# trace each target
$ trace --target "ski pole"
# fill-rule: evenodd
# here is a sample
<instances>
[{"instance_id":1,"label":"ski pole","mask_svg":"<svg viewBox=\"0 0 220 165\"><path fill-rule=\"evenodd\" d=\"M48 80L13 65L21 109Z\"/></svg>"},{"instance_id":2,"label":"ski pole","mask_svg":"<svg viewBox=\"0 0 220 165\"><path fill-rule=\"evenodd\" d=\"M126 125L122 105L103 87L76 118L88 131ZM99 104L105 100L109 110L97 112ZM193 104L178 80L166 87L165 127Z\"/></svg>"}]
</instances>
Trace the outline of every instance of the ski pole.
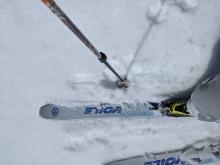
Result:
<instances>
[{"instance_id":1,"label":"ski pole","mask_svg":"<svg viewBox=\"0 0 220 165\"><path fill-rule=\"evenodd\" d=\"M99 52L85 36L79 29L71 20L62 10L55 2L54 0L42 0L42 1L57 17L73 32L88 48L93 52L100 62L106 65L119 80L116 83L119 88L126 87L128 87L128 82L127 80L122 78L115 70L107 61L107 57L103 52Z\"/></svg>"}]
</instances>

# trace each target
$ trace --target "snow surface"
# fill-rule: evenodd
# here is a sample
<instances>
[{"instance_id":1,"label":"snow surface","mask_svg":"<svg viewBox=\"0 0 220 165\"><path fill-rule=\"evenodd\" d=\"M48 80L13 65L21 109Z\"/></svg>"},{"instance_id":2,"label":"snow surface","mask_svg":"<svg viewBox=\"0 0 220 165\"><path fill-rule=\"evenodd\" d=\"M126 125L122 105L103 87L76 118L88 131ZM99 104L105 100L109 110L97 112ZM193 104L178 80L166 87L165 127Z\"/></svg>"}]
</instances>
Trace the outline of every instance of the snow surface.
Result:
<instances>
[{"instance_id":1,"label":"snow surface","mask_svg":"<svg viewBox=\"0 0 220 165\"><path fill-rule=\"evenodd\" d=\"M109 1L99 0L76 0L72 1L62 0L56 1L96 46L107 54L109 61L120 73L125 74L133 56L136 57L128 73L128 77L130 81L130 87L126 90L118 90L111 81L115 79L112 74L107 71L103 65L98 63L91 52L39 1L14 0L9 2L1 0L0 45L1 50L0 59L0 133L0 164L45 165L73 164L80 165L100 165L108 161L145 152L162 151L179 148L198 140L209 137L220 137L220 125L215 123L207 123L191 119L159 118L87 120L69 121L57 121L45 120L39 117L38 112L40 106L48 102L56 102L71 103L75 100L91 100L113 102L159 101L165 99L174 93L191 87L202 75L205 71L212 55L213 47L218 40L220 25L219 19L220 13L220 0L138 0L113 0Z\"/></svg>"}]
</instances>

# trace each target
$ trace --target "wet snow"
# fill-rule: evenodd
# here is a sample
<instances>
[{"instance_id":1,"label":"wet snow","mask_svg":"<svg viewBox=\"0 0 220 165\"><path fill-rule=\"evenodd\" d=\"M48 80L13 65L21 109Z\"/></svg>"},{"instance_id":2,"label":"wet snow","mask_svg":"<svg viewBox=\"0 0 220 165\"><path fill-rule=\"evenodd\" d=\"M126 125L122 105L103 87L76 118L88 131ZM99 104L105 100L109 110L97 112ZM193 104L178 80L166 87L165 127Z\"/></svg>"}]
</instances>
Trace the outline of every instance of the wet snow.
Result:
<instances>
[{"instance_id":1,"label":"wet snow","mask_svg":"<svg viewBox=\"0 0 220 165\"><path fill-rule=\"evenodd\" d=\"M81 0L68 1L57 0L57 2L94 44L99 49L107 54L109 62L122 74L126 74L130 62L134 61L128 73L128 77L130 81L130 87L126 90L120 90L115 87L113 75L101 64L97 61L93 55L40 1L3 1L1 2L0 45L1 50L0 61L0 114L0 164L37 164L56 165L60 164L93 165L100 165L105 162L118 158L140 154L144 152L162 151L179 148L198 140L209 137L218 137L220 125L215 123L206 123L192 119L158 118L90 120L66 121L54 121L41 119L38 114L39 107L48 102L56 102L68 104L78 101L128 102L159 101L167 98L175 93L186 89L195 84L205 71L212 55L213 47L218 40L220 25L219 19L220 13L220 0L208 0L116 0L107 1L95 0L91 1Z\"/></svg>"}]
</instances>

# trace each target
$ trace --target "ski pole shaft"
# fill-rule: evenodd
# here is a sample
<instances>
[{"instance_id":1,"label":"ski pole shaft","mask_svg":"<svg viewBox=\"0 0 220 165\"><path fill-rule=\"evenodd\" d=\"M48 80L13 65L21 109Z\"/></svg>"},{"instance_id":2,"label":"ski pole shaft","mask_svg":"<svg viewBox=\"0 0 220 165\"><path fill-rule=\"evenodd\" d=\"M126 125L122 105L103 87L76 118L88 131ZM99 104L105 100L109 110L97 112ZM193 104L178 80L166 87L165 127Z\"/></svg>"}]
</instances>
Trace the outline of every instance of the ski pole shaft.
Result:
<instances>
[{"instance_id":1,"label":"ski pole shaft","mask_svg":"<svg viewBox=\"0 0 220 165\"><path fill-rule=\"evenodd\" d=\"M85 45L96 55L98 59L101 59L101 56L99 52L91 43L84 35L79 29L71 20L62 10L56 3L55 1L51 0L42 0L42 1L56 16L71 30Z\"/></svg>"},{"instance_id":2,"label":"ski pole shaft","mask_svg":"<svg viewBox=\"0 0 220 165\"><path fill-rule=\"evenodd\" d=\"M115 76L119 78L119 79L122 84L126 84L126 85L122 85L121 87L123 86L127 87L127 82L127 80L124 80L113 68L107 61L107 56L103 53L98 51L92 44L79 29L71 20L62 10L56 3L54 0L42 0L42 1L57 17L73 32L88 48L94 53L101 63L103 63L112 71Z\"/></svg>"}]
</instances>

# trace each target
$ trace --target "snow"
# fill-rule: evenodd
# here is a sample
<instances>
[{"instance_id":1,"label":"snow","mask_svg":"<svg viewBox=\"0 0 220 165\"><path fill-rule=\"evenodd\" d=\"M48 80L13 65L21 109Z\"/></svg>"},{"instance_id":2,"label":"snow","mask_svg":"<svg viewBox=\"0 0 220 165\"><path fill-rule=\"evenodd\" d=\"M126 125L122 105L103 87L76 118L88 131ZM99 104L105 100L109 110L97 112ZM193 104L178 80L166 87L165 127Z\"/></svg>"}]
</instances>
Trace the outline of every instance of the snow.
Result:
<instances>
[{"instance_id":1,"label":"snow","mask_svg":"<svg viewBox=\"0 0 220 165\"><path fill-rule=\"evenodd\" d=\"M176 0L175 3L178 7L180 7L183 12L187 12L195 9L198 5L197 1L193 0Z\"/></svg>"},{"instance_id":2,"label":"snow","mask_svg":"<svg viewBox=\"0 0 220 165\"><path fill-rule=\"evenodd\" d=\"M166 5L164 5L166 1L162 2L164 1L154 1L156 2L152 3L147 11L147 18L148 18L150 22L156 23L160 23L166 20L167 19L166 15L167 17L166 13L167 15Z\"/></svg>"},{"instance_id":3,"label":"snow","mask_svg":"<svg viewBox=\"0 0 220 165\"><path fill-rule=\"evenodd\" d=\"M66 121L55 121L45 120L39 117L38 112L40 106L48 102L62 102L67 103L76 100L91 100L113 102L159 101L167 98L177 92L187 89L196 83L206 70L213 51L213 47L218 41L220 25L219 19L220 13L220 0L160 0L115 0L107 1L95 0L91 1L81 0L68 1L62 0L57 0L57 2L99 50L107 53L109 62L122 74L126 74L126 70L133 56L137 56L128 75L130 86L127 90L118 90L110 80L116 80L111 73L101 64L97 61L93 55L40 1L33 1L17 0L11 1L1 0L0 44L1 51L0 58L0 133L0 164L39 164L54 165L59 164L100 165L108 161L145 152L162 151L179 148L201 139L209 137L219 137L219 123L206 123L192 119L158 118L90 120Z\"/></svg>"}]
</instances>

